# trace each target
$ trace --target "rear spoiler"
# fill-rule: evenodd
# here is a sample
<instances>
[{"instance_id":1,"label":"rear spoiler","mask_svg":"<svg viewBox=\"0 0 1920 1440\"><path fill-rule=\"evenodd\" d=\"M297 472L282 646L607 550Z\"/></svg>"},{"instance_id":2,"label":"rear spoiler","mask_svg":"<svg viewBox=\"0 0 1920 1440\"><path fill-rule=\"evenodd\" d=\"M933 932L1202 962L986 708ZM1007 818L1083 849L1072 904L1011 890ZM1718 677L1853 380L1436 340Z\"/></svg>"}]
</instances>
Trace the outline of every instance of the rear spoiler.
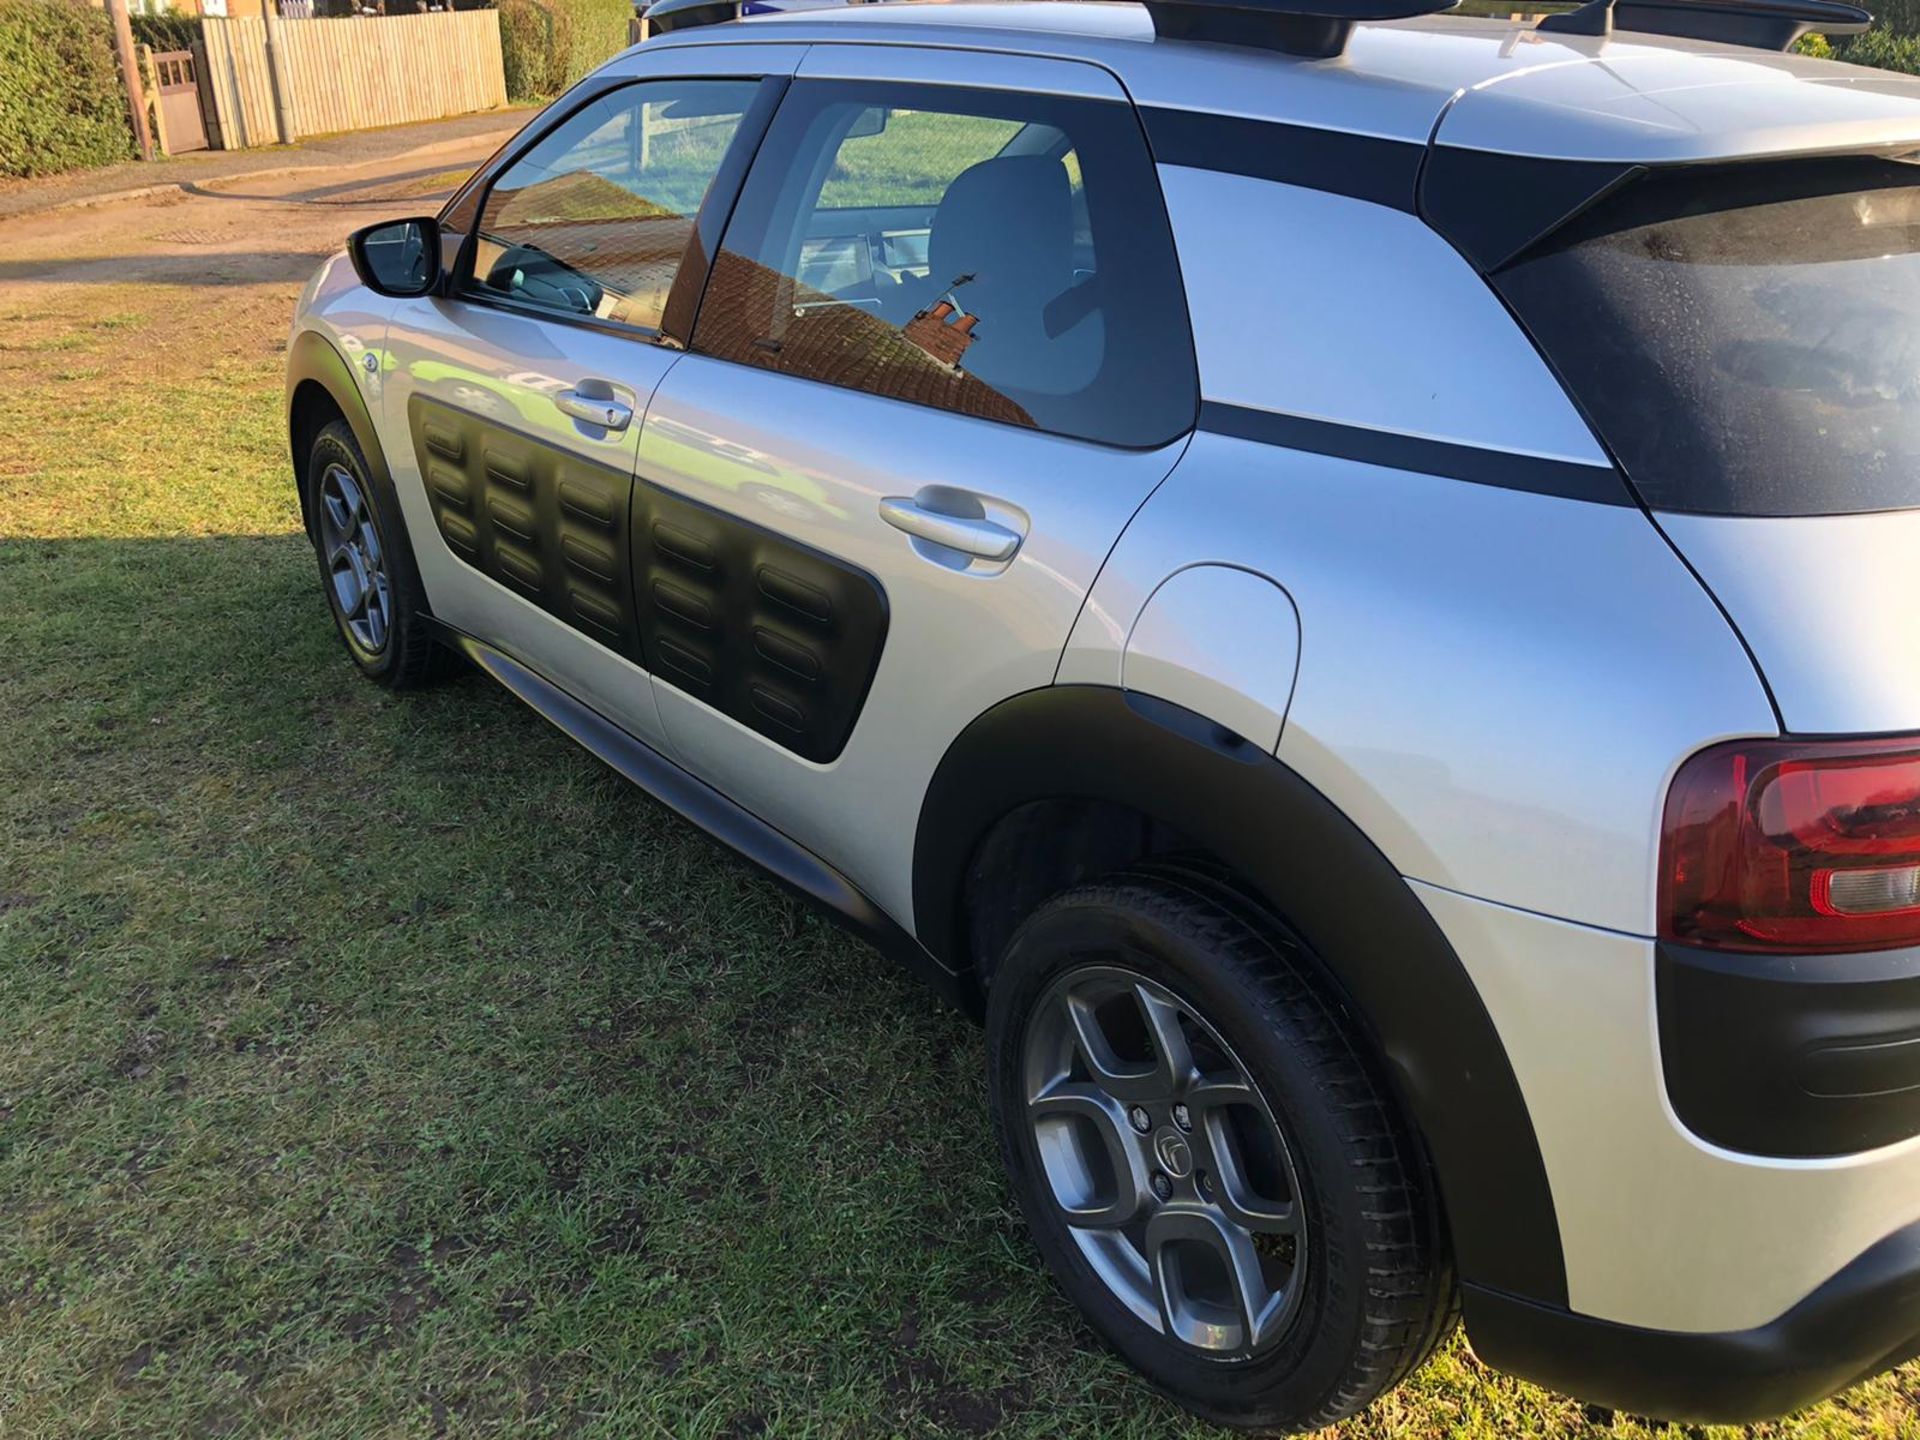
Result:
<instances>
[{"instance_id":1,"label":"rear spoiler","mask_svg":"<svg viewBox=\"0 0 1920 1440\"><path fill-rule=\"evenodd\" d=\"M721 23L756 14L815 9L838 8L854 0L656 0L641 14L647 37Z\"/></svg>"},{"instance_id":2,"label":"rear spoiler","mask_svg":"<svg viewBox=\"0 0 1920 1440\"><path fill-rule=\"evenodd\" d=\"M1603 204L1651 178L1678 175L1694 177L1696 184L1709 178L1736 178L1764 186L1770 173L1792 169L1805 176L1808 167L1850 160L1898 162L1915 172L1911 183L1920 184L1920 146L1912 139L1899 144L1806 154L1783 154L1672 164L1564 160L1511 155L1443 145L1433 146L1422 169L1416 204L1417 212L1483 274L1491 275L1528 255Z\"/></svg>"},{"instance_id":3,"label":"rear spoiler","mask_svg":"<svg viewBox=\"0 0 1920 1440\"><path fill-rule=\"evenodd\" d=\"M1591 0L1574 11L1546 16L1537 26L1538 31L1593 36L1608 36L1614 29L1718 42L1785 52L1810 31L1827 35L1859 33L1871 27L1873 17L1867 10L1835 0Z\"/></svg>"}]
</instances>

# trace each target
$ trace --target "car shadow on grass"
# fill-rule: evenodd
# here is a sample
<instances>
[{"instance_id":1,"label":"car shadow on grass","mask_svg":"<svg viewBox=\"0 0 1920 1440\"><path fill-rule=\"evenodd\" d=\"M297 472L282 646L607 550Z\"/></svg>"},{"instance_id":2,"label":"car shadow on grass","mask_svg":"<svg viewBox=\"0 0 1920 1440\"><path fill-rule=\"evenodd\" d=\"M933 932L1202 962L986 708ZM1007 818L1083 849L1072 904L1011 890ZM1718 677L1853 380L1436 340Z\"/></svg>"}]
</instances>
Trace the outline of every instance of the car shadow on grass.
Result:
<instances>
[{"instance_id":1,"label":"car shadow on grass","mask_svg":"<svg viewBox=\"0 0 1920 1440\"><path fill-rule=\"evenodd\" d=\"M219 286L305 282L324 256L324 251L233 251L211 248L192 248L175 251L147 247L134 257L113 256L96 258L0 261L0 281L40 281L52 284L107 284L147 283L177 286Z\"/></svg>"},{"instance_id":2,"label":"car shadow on grass","mask_svg":"<svg viewBox=\"0 0 1920 1440\"><path fill-rule=\"evenodd\" d=\"M585 1433L1019 1433L1115 1423L1132 1435L1183 1432L1187 1425L1100 1355L1036 1268L1002 1186L986 1123L979 1035L912 981L642 796L474 672L404 697L362 682L339 647L299 536L0 542L0 819L11 837L0 888L0 1214L0 1372L38 1375L23 1428L49 1434L86 1417L124 1431L554 1427Z\"/></svg>"}]
</instances>

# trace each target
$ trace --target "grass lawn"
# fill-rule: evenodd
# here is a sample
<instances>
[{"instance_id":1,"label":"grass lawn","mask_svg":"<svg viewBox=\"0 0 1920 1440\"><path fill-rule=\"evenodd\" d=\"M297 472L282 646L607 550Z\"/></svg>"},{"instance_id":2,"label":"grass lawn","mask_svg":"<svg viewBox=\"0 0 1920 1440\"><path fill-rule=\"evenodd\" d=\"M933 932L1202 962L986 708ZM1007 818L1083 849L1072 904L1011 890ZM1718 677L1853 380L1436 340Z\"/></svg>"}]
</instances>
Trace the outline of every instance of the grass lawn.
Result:
<instances>
[{"instance_id":1,"label":"grass lawn","mask_svg":"<svg viewBox=\"0 0 1920 1440\"><path fill-rule=\"evenodd\" d=\"M398 700L356 679L335 640L298 527L279 426L280 355L291 285L72 285L0 309L0 1437L139 1435L1199 1435L1095 1346L1037 1268L996 1168L985 1114L980 1037L866 949L807 915L474 675ZM1459 1342L1345 1436L1644 1435L1646 1428L1490 1375ZM1920 1438L1920 1374L1910 1368L1766 1434ZM164 347L185 323L200 342Z\"/></svg>"}]
</instances>

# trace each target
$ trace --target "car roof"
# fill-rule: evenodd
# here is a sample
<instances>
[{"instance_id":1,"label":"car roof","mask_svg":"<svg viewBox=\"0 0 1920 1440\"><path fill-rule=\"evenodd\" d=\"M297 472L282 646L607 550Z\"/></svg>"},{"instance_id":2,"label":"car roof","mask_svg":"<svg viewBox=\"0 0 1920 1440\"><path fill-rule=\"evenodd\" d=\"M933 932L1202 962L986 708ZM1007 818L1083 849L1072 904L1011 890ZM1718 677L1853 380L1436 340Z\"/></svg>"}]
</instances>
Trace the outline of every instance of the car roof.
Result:
<instances>
[{"instance_id":1,"label":"car roof","mask_svg":"<svg viewBox=\"0 0 1920 1440\"><path fill-rule=\"evenodd\" d=\"M1357 25L1345 56L1319 61L1251 47L1158 38L1143 5L1099 0L890 0L886 3L765 14L657 37L647 47L763 40L826 44L857 42L984 50L1084 60L1111 70L1138 103L1275 121L1417 143L1436 142L1511 155L1648 164L1920 146L1920 78L1725 44L1616 31L1610 38L1544 32L1516 22L1441 16Z\"/></svg>"}]
</instances>

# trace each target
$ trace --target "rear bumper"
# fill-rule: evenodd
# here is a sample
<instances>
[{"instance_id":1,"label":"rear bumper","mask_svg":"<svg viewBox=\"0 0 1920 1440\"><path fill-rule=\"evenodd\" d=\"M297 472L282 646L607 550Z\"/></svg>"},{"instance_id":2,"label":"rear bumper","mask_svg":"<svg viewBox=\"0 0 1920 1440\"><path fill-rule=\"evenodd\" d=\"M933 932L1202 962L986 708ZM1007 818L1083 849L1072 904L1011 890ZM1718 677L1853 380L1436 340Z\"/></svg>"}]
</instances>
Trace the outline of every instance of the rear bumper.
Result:
<instances>
[{"instance_id":1,"label":"rear bumper","mask_svg":"<svg viewBox=\"0 0 1920 1440\"><path fill-rule=\"evenodd\" d=\"M1920 1137L1849 1153L1755 1154L1697 1134L1674 1109L1662 1049L1665 1010L1656 991L1662 963L1653 940L1561 922L1413 883L1440 923L1488 1008L1522 1090L1547 1173L1566 1281L1564 1296L1511 1284L1463 1265L1462 1282L1481 1286L1479 1335L1485 1353L1513 1355L1518 1368L1596 1395L1628 1396L1598 1357L1629 1353L1628 1373L1665 1355L1726 1354L1726 1367L1681 1359L1674 1370L1729 1368L1747 1414L1801 1401L1852 1379L1920 1332L1920 1316L1898 1310L1901 1236L1920 1226ZM1815 1018L1805 1027L1741 1026L1750 1047L1798 1077L1799 1046L1855 1045L1870 1031L1905 1031L1907 1020L1853 1004L1850 988L1815 985L1812 1009L1790 1003L1800 988L1773 981L1756 1016L1805 1012ZM1789 1152L1836 1130L1851 1138L1861 1117L1880 1119L1882 1099L1810 1095L1802 1103L1816 1123L1795 1137L1781 1124L1770 1143ZM1856 1322L1874 1335L1828 1340L1802 1317L1821 1317L1870 1281L1887 1286L1888 1331L1869 1313ZM1497 1291L1569 1311L1502 1321ZM1578 1384L1582 1353L1591 1350L1601 1384ZM1752 1364L1781 1385L1745 1382ZM1721 993L1723 1028L1738 1009ZM1793 1115L1785 1097L1769 1093L1774 1109ZM1708 1013L1686 1035L1711 1034ZM1818 1072L1815 1089L1860 1089L1826 1084ZM1834 968L1810 963L1810 979Z\"/></svg>"},{"instance_id":2,"label":"rear bumper","mask_svg":"<svg viewBox=\"0 0 1920 1440\"><path fill-rule=\"evenodd\" d=\"M1920 1355L1920 1221L1877 1242L1778 1319L1753 1329L1715 1333L1688 1333L1643 1329L1574 1314L1468 1284L1463 1299L1465 1325L1477 1355L1490 1365L1592 1403L1652 1418L1699 1423L1745 1423L1790 1413Z\"/></svg>"},{"instance_id":3,"label":"rear bumper","mask_svg":"<svg viewBox=\"0 0 1920 1440\"><path fill-rule=\"evenodd\" d=\"M1864 1154L1920 1136L1920 947L1858 955L1774 956L1717 952L1661 943L1656 948L1656 985L1662 1065L1667 1093L1682 1124L1706 1142L1741 1154L1796 1159Z\"/></svg>"}]
</instances>

